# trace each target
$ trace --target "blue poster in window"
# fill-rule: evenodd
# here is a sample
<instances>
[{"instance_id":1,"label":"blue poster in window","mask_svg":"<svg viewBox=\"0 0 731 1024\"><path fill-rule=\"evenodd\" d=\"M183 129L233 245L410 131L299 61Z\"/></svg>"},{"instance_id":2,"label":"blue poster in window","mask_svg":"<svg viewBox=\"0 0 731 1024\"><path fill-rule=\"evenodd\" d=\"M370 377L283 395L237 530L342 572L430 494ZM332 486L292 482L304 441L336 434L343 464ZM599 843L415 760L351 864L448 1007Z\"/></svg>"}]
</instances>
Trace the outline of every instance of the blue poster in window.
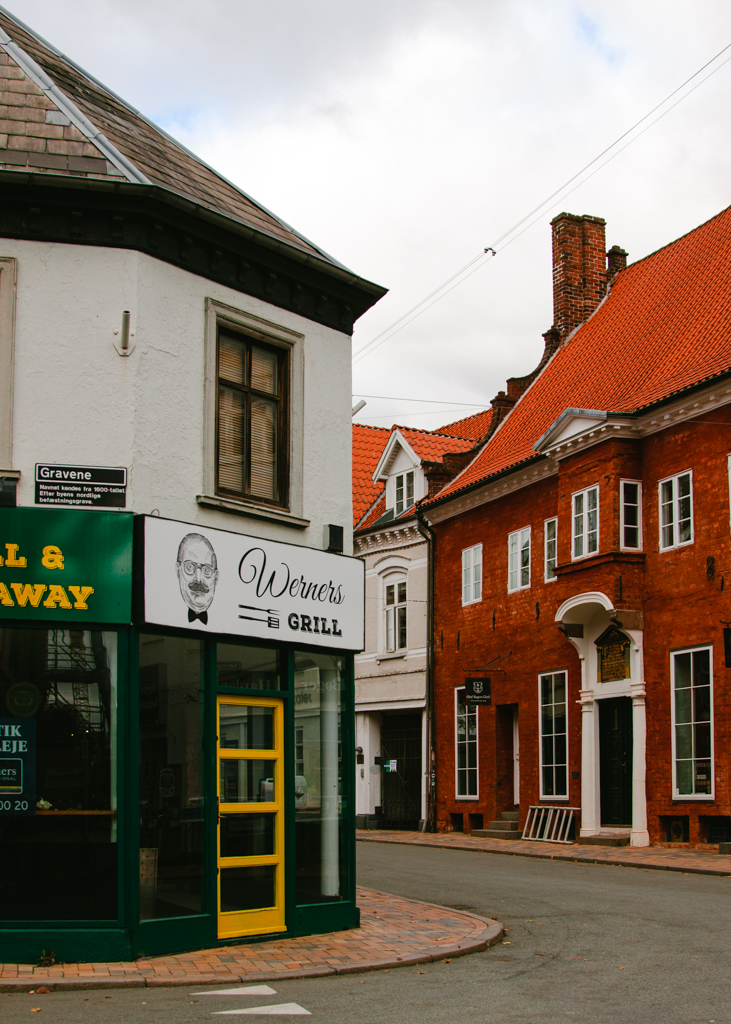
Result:
<instances>
[{"instance_id":1,"label":"blue poster in window","mask_svg":"<svg viewBox=\"0 0 731 1024\"><path fill-rule=\"evenodd\" d=\"M36 750L36 720L31 718L15 718L11 719L0 719L0 816L30 816L35 814Z\"/></svg>"}]
</instances>

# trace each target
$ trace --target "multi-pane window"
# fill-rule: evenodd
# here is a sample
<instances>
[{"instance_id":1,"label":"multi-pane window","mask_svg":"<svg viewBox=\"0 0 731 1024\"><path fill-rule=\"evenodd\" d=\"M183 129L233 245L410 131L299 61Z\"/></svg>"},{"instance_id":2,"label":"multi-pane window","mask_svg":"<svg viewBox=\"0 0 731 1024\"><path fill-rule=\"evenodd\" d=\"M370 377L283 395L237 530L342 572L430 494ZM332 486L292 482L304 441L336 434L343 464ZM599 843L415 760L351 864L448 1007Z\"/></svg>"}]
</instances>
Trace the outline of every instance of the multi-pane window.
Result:
<instances>
[{"instance_id":1,"label":"multi-pane window","mask_svg":"<svg viewBox=\"0 0 731 1024\"><path fill-rule=\"evenodd\" d=\"M659 487L660 521L660 550L666 550L690 543L693 539L692 506L692 473L688 471L660 482Z\"/></svg>"},{"instance_id":2,"label":"multi-pane window","mask_svg":"<svg viewBox=\"0 0 731 1024\"><path fill-rule=\"evenodd\" d=\"M516 591L530 586L530 527L508 534L508 591Z\"/></svg>"},{"instance_id":3,"label":"multi-pane window","mask_svg":"<svg viewBox=\"0 0 731 1024\"><path fill-rule=\"evenodd\" d=\"M565 671L539 676L539 687L541 744L541 798L559 798L568 796L567 747L567 680Z\"/></svg>"},{"instance_id":4,"label":"multi-pane window","mask_svg":"<svg viewBox=\"0 0 731 1024\"><path fill-rule=\"evenodd\" d=\"M397 475L396 480L395 514L398 516L414 504L414 472L410 471L406 473Z\"/></svg>"},{"instance_id":5,"label":"multi-pane window","mask_svg":"<svg viewBox=\"0 0 731 1024\"><path fill-rule=\"evenodd\" d=\"M391 652L406 649L407 643L407 586L405 581L387 584L385 588L385 621L386 651Z\"/></svg>"},{"instance_id":6,"label":"multi-pane window","mask_svg":"<svg viewBox=\"0 0 731 1024\"><path fill-rule=\"evenodd\" d=\"M477 760L477 707L466 703L464 689L460 688L455 691L456 738L456 797L478 798Z\"/></svg>"},{"instance_id":7,"label":"multi-pane window","mask_svg":"<svg viewBox=\"0 0 731 1024\"><path fill-rule=\"evenodd\" d=\"M711 647L698 649L676 652L671 655L671 669L673 693L674 761L674 797L713 797L713 753L712 676Z\"/></svg>"},{"instance_id":8,"label":"multi-pane window","mask_svg":"<svg viewBox=\"0 0 731 1024\"><path fill-rule=\"evenodd\" d=\"M221 330L218 336L217 359L218 388L217 395L217 492L224 495L252 498L280 504L286 504L286 352L238 334Z\"/></svg>"},{"instance_id":9,"label":"multi-pane window","mask_svg":"<svg viewBox=\"0 0 731 1024\"><path fill-rule=\"evenodd\" d=\"M482 597L482 544L463 550L462 555L462 604L465 605L481 601Z\"/></svg>"},{"instance_id":10,"label":"multi-pane window","mask_svg":"<svg viewBox=\"0 0 731 1024\"><path fill-rule=\"evenodd\" d=\"M642 487L640 482L621 480L620 485L620 523L621 549L640 549L642 545L641 520L641 509Z\"/></svg>"},{"instance_id":11,"label":"multi-pane window","mask_svg":"<svg viewBox=\"0 0 731 1024\"><path fill-rule=\"evenodd\" d=\"M558 520L554 518L544 522L544 557L545 561L544 572L544 577L546 582L550 581L556 578L557 552L557 530Z\"/></svg>"},{"instance_id":12,"label":"multi-pane window","mask_svg":"<svg viewBox=\"0 0 731 1024\"><path fill-rule=\"evenodd\" d=\"M599 545L599 527L598 486L594 486L574 494L572 500L572 557L577 558L597 552Z\"/></svg>"}]
</instances>

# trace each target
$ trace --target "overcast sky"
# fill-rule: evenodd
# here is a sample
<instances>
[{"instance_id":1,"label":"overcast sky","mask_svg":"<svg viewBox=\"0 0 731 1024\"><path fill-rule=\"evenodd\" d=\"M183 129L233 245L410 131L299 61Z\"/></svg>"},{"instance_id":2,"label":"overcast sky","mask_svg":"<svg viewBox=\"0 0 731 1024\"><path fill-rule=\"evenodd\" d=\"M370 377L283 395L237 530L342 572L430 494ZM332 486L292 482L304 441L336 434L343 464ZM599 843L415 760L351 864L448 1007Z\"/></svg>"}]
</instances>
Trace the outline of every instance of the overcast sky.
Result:
<instances>
[{"instance_id":1,"label":"overcast sky","mask_svg":"<svg viewBox=\"0 0 731 1024\"><path fill-rule=\"evenodd\" d=\"M3 0L15 14L249 193L356 272L389 288L390 293L356 324L354 350L363 346L517 222L731 41L731 4L726 0L586 0L63 0ZM387 427L393 422L432 428L473 411L453 403L488 403L509 377L531 371L542 353L542 334L552 323L549 219L562 209L607 218L607 245L620 244L636 261L731 204L731 62L572 194L544 211L539 221L438 303L354 366L354 393L444 401L441 406L371 399L357 420Z\"/></svg>"}]
</instances>

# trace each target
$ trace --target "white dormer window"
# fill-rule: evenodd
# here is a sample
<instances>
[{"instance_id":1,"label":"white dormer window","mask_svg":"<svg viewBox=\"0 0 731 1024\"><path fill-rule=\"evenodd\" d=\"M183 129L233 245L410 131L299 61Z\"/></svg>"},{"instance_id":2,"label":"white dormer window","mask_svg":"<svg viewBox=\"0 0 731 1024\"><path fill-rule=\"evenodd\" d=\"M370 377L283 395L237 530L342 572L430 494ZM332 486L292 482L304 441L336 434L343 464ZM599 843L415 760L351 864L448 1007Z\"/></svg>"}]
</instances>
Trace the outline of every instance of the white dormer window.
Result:
<instances>
[{"instance_id":1,"label":"white dormer window","mask_svg":"<svg viewBox=\"0 0 731 1024\"><path fill-rule=\"evenodd\" d=\"M398 516L414 504L414 471L410 471L405 473L397 475L395 483L396 488L395 511L395 515Z\"/></svg>"}]
</instances>

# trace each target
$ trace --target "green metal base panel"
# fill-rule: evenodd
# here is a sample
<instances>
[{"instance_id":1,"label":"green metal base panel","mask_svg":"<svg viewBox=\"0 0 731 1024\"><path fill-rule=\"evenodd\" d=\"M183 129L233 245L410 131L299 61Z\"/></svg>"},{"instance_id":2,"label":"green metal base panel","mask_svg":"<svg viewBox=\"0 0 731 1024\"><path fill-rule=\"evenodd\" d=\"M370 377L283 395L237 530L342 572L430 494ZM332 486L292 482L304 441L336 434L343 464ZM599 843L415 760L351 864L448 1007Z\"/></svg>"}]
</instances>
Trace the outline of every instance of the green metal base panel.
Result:
<instances>
[{"instance_id":1,"label":"green metal base panel","mask_svg":"<svg viewBox=\"0 0 731 1024\"><path fill-rule=\"evenodd\" d=\"M36 964L44 951L53 950L57 963L127 961L132 960L132 951L128 933L122 929L78 929L45 928L41 929L0 929L0 963Z\"/></svg>"}]
</instances>

